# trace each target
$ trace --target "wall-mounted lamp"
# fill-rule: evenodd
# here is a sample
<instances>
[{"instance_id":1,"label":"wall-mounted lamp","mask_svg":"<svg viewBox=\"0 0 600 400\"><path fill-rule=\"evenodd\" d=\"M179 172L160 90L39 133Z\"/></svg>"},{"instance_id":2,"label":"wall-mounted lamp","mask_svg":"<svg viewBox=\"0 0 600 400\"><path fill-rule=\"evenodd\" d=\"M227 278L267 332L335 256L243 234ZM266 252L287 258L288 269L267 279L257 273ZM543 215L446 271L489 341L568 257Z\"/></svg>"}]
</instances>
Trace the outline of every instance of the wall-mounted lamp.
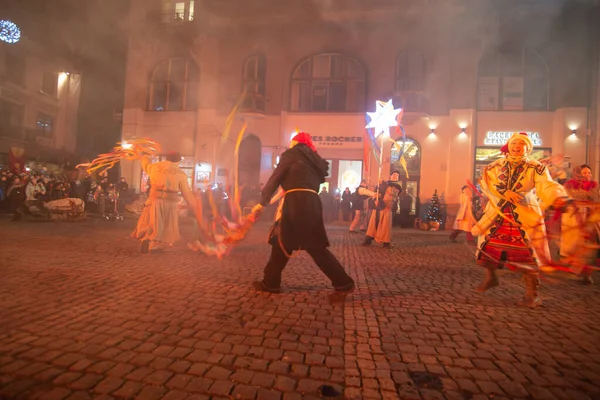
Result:
<instances>
[{"instance_id":1,"label":"wall-mounted lamp","mask_svg":"<svg viewBox=\"0 0 600 400\"><path fill-rule=\"evenodd\" d=\"M433 128L430 128L430 134L428 136L428 140L433 142L437 141L437 137L435 133L435 128L431 127Z\"/></svg>"},{"instance_id":2,"label":"wall-mounted lamp","mask_svg":"<svg viewBox=\"0 0 600 400\"><path fill-rule=\"evenodd\" d=\"M462 127L459 136L460 139L464 139L467 138L466 129L467 128Z\"/></svg>"},{"instance_id":3,"label":"wall-mounted lamp","mask_svg":"<svg viewBox=\"0 0 600 400\"><path fill-rule=\"evenodd\" d=\"M573 139L577 138L577 133L576 129L573 129L571 133L570 138Z\"/></svg>"}]
</instances>

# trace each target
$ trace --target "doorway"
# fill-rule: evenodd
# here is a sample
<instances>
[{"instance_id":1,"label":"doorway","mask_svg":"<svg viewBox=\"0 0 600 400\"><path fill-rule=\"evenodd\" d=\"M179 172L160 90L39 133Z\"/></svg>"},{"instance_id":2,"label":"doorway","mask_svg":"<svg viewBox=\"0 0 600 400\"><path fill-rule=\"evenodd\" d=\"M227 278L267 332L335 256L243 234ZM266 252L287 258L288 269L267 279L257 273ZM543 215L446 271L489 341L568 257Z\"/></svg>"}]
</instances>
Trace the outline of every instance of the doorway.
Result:
<instances>
[{"instance_id":1,"label":"doorway","mask_svg":"<svg viewBox=\"0 0 600 400\"><path fill-rule=\"evenodd\" d=\"M390 171L398 171L400 174L399 181L403 189L404 196L400 197L395 213L409 216L409 225L412 226L413 221L419 213L419 209L421 152L420 145L413 139L407 137L405 141L401 139L392 144L390 161L391 165ZM409 202L404 195L410 195L412 199Z\"/></svg>"},{"instance_id":2,"label":"doorway","mask_svg":"<svg viewBox=\"0 0 600 400\"><path fill-rule=\"evenodd\" d=\"M248 187L253 186L259 186L262 145L260 140L256 135L250 134L240 144L238 164L239 182L240 187L244 186Z\"/></svg>"}]
</instances>

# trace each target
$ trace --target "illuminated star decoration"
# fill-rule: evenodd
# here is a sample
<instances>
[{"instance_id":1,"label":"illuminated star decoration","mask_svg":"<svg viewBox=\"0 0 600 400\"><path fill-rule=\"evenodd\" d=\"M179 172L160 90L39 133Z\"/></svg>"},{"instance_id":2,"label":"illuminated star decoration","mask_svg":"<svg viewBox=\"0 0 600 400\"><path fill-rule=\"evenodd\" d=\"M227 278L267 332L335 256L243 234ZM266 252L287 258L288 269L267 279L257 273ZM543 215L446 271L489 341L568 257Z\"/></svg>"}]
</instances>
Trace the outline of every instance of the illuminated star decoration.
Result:
<instances>
[{"instance_id":1,"label":"illuminated star decoration","mask_svg":"<svg viewBox=\"0 0 600 400\"><path fill-rule=\"evenodd\" d=\"M382 134L386 137L390 136L389 128L395 126L399 125L398 117L402 114L402 109L394 109L394 108L391 98L388 102L380 101L376 102L376 112L367 112L368 116L371 120L366 127L367 129L374 128L374 136L377 137Z\"/></svg>"},{"instance_id":2,"label":"illuminated star decoration","mask_svg":"<svg viewBox=\"0 0 600 400\"><path fill-rule=\"evenodd\" d=\"M0 41L7 42L5 43L13 44L19 41L21 36L21 32L17 25L11 21L5 20L0 20Z\"/></svg>"}]
</instances>

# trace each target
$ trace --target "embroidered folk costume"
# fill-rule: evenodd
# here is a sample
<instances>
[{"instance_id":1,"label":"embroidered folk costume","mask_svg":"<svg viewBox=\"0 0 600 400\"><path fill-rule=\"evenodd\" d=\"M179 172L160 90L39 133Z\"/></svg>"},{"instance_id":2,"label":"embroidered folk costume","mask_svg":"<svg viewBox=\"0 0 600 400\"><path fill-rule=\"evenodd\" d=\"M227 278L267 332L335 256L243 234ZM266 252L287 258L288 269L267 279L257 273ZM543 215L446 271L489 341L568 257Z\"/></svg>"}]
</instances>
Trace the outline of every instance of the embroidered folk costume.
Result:
<instances>
[{"instance_id":1,"label":"embroidered folk costume","mask_svg":"<svg viewBox=\"0 0 600 400\"><path fill-rule=\"evenodd\" d=\"M527 157L532 148L532 142L525 133L514 133L502 150L506 154L505 158L492 163L484 169L480 183L489 200L482 217L472 229L472 233L479 236L479 244L476 256L479 263L486 268L486 277L477 290L483 292L499 284L494 270L504 263L510 267L522 272L527 290L525 298L519 305L534 307L541 304L541 300L538 296L539 278L537 267L548 264L551 259L543 216L543 208L564 206L568 196L563 187L552 179L546 167L538 162Z\"/></svg>"},{"instance_id":2,"label":"embroidered folk costume","mask_svg":"<svg viewBox=\"0 0 600 400\"><path fill-rule=\"evenodd\" d=\"M328 173L328 163L318 155L309 134L301 132L294 136L289 149L283 153L275 170L262 190L260 203L253 208L253 213L259 212L262 208L270 203L273 195L281 185L284 197L269 236L271 251L270 259L265 267L263 279L252 284L256 290L273 293L280 293L281 275L294 251L306 250L321 270L331 281L337 292L346 292L354 289L354 282L331 252L327 249L329 243L324 225L321 201L317 192Z\"/></svg>"},{"instance_id":3,"label":"embroidered folk costume","mask_svg":"<svg viewBox=\"0 0 600 400\"><path fill-rule=\"evenodd\" d=\"M397 182L399 178L399 172L393 171L388 182L382 182L376 191L380 197L377 201L376 209L371 214L363 246L367 246L371 244L374 239L377 243L382 243L384 248L390 248L393 213L393 207L397 204L398 198L403 189ZM368 194L365 190L365 194L377 195L372 192Z\"/></svg>"},{"instance_id":4,"label":"embroidered folk costume","mask_svg":"<svg viewBox=\"0 0 600 400\"><path fill-rule=\"evenodd\" d=\"M563 184L570 196L580 204L576 206L574 205L568 207L566 212L561 215L561 226L560 257L562 262L570 265L573 272L581 276L583 283L592 283L592 270L587 266L596 264L598 237L597 207L588 207L584 205L598 202L598 183L592 180L591 168L587 165L582 165L574 168L570 179Z\"/></svg>"},{"instance_id":5,"label":"embroidered folk costume","mask_svg":"<svg viewBox=\"0 0 600 400\"><path fill-rule=\"evenodd\" d=\"M142 240L141 252L145 253L157 249L162 245L170 245L180 239L178 222L179 218L177 205L180 192L190 208L194 204L195 200L188 182L186 174L178 167L181 157L176 153L169 153L166 161L152 163L149 157L143 158L141 162L143 170L149 177L152 184L149 195L132 237Z\"/></svg>"}]
</instances>

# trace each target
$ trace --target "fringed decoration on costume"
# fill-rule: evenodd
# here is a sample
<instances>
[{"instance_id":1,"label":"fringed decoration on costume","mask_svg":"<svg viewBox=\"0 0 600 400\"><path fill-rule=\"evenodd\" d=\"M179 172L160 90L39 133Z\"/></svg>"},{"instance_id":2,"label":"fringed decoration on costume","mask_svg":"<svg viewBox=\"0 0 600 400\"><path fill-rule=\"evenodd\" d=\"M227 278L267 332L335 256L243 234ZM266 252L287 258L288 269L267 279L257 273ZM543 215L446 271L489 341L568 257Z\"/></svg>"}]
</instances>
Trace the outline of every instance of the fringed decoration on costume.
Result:
<instances>
[{"instance_id":1,"label":"fringed decoration on costume","mask_svg":"<svg viewBox=\"0 0 600 400\"><path fill-rule=\"evenodd\" d=\"M201 198L197 200L195 215L198 240L190 247L194 250L222 258L232 250L232 246L244 239L257 219L259 213L251 213L247 215L242 215L241 194L239 184L239 149L248 123L244 123L237 135L234 152L234 168L235 172L232 197L230 203L230 219L222 214L212 191L209 191L207 195L212 216L212 224L205 222L202 210L203 206ZM237 112L247 94L245 89L227 117L221 144L227 140ZM216 234L220 230L223 234Z\"/></svg>"},{"instance_id":2,"label":"fringed decoration on costume","mask_svg":"<svg viewBox=\"0 0 600 400\"><path fill-rule=\"evenodd\" d=\"M102 174L116 165L121 159L138 160L148 156L157 155L160 151L160 147L158 143L148 139L137 139L133 138L119 143L110 152L100 155L90 163L85 163L77 165L76 168L85 168L88 173L92 174L96 172Z\"/></svg>"}]
</instances>

